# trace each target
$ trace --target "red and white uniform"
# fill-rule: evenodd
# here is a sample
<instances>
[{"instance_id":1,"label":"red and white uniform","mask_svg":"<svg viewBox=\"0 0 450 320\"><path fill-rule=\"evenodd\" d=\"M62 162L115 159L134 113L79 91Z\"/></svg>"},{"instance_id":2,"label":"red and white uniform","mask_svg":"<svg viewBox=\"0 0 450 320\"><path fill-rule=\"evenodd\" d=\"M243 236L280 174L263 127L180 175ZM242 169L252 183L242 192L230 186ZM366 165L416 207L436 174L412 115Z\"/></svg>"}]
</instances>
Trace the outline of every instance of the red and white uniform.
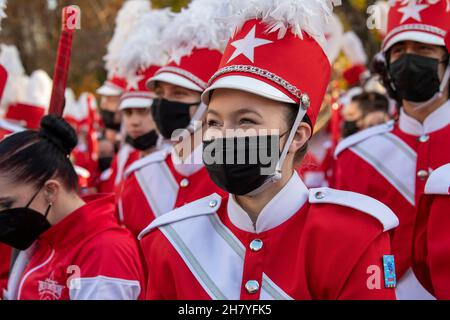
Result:
<instances>
[{"instance_id":1,"label":"red and white uniform","mask_svg":"<svg viewBox=\"0 0 450 320\"><path fill-rule=\"evenodd\" d=\"M336 150L337 162L336 188L362 193L375 198L390 207L398 215L401 225L392 232L392 249L396 259L397 272L399 279L406 274L404 281L408 288L415 287L410 281L416 281L412 272L407 272L412 266L411 256L413 239L413 232L417 217L418 208L417 204L424 190L429 174L434 170L445 164L450 162L450 142L448 138L450 134L450 101L448 101L434 112L421 124L402 110L397 124L389 123L371 128L354 135L342 141ZM406 297L417 298L424 298L431 297L420 287L415 294L412 289L405 290ZM402 280L399 284L399 297L401 297Z\"/></svg>"},{"instance_id":2,"label":"red and white uniform","mask_svg":"<svg viewBox=\"0 0 450 320\"><path fill-rule=\"evenodd\" d=\"M111 164L111 167L103 172L100 177L100 180L98 185L98 189L100 193L115 193L119 192L123 179L125 171L134 161L138 160L140 156L140 152L127 144L123 144L119 151L114 157Z\"/></svg>"},{"instance_id":3,"label":"red and white uniform","mask_svg":"<svg viewBox=\"0 0 450 320\"><path fill-rule=\"evenodd\" d=\"M133 163L125 173L125 179L118 203L119 220L136 236L156 218L179 207L204 197L214 192L223 194L222 190L212 182L201 160L202 152L202 146L198 146L190 158L196 159L196 163L183 164L171 147L165 147Z\"/></svg>"},{"instance_id":4,"label":"red and white uniform","mask_svg":"<svg viewBox=\"0 0 450 320\"><path fill-rule=\"evenodd\" d=\"M299 299L395 299L395 291L381 286L376 290L368 287L369 268L381 268L382 256L390 253L389 235L386 231L398 225L398 220L392 211L378 201L362 195L325 188L308 190L295 172L287 185L263 209L255 225L231 195L224 197L214 194L156 219L140 236L142 248L149 267L149 280L146 299L242 299L246 300Z\"/></svg>"},{"instance_id":5,"label":"red and white uniform","mask_svg":"<svg viewBox=\"0 0 450 320\"><path fill-rule=\"evenodd\" d=\"M450 262L450 216L449 212L450 206L450 164L446 164L433 172L427 182L425 189L425 195L421 199L419 205L420 210L417 219L414 235L413 258L414 272L422 285L438 299L445 300L450 300L450 274L449 270Z\"/></svg>"},{"instance_id":6,"label":"red and white uniform","mask_svg":"<svg viewBox=\"0 0 450 320\"><path fill-rule=\"evenodd\" d=\"M128 231L119 226L115 217L113 196L97 196L87 199L87 204L72 213L60 222L53 226L38 239L33 246L19 255L11 272L5 299L12 300L132 300L142 298L144 291L144 275L138 248L136 242Z\"/></svg>"}]
</instances>

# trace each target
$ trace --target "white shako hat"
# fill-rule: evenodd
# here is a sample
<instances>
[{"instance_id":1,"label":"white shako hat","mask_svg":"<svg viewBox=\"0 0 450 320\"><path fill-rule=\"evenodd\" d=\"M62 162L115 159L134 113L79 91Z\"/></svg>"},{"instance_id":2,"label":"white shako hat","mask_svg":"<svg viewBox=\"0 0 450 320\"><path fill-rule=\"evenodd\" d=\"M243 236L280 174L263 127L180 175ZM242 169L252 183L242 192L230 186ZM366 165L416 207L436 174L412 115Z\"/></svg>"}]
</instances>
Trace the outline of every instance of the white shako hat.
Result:
<instances>
[{"instance_id":1,"label":"white shako hat","mask_svg":"<svg viewBox=\"0 0 450 320\"><path fill-rule=\"evenodd\" d=\"M163 39L162 34L170 22L174 14L167 8L162 10L153 10L143 15L137 23L128 40L124 45L119 58L117 75L125 78L127 82L127 88L126 92L122 94L120 103L119 110L130 108L149 108L153 102L154 94L147 88L146 84L149 79L154 76L157 70L162 66L168 62L168 55L163 49Z\"/></svg>"},{"instance_id":2,"label":"white shako hat","mask_svg":"<svg viewBox=\"0 0 450 320\"><path fill-rule=\"evenodd\" d=\"M151 10L151 3L147 0L127 0L117 14L116 21L116 25L113 36L107 47L107 53L104 58L105 62L105 67L108 73L106 82L101 87L97 89L96 93L105 96L120 96L125 91L127 86L125 78L117 76L116 74L119 67L119 60L124 44L132 34L135 27L140 18Z\"/></svg>"}]
</instances>

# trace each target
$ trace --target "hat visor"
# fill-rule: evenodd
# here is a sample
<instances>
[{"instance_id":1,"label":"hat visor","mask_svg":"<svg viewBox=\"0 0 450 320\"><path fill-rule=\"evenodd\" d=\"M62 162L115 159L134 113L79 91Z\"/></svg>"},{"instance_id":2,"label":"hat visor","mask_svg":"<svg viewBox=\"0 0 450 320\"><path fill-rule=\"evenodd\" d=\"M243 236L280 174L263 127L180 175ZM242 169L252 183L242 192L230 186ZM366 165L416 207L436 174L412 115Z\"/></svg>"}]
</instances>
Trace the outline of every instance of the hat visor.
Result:
<instances>
[{"instance_id":1,"label":"hat visor","mask_svg":"<svg viewBox=\"0 0 450 320\"><path fill-rule=\"evenodd\" d=\"M408 32L403 32L396 35L389 39L383 45L383 51L386 52L395 44L404 41L414 41L427 44L441 46L445 46L444 38L433 34L424 32L416 31L406 31Z\"/></svg>"},{"instance_id":2,"label":"hat visor","mask_svg":"<svg viewBox=\"0 0 450 320\"><path fill-rule=\"evenodd\" d=\"M147 87L150 89L154 89L156 82L160 82L159 81L168 83L185 88L195 91L203 92L203 89L201 88L193 82L184 77L181 76L174 73L164 72L162 72L153 77L149 79L147 83Z\"/></svg>"},{"instance_id":3,"label":"hat visor","mask_svg":"<svg viewBox=\"0 0 450 320\"><path fill-rule=\"evenodd\" d=\"M121 101L119 107L119 111L121 111L127 109L143 109L150 108L153 102L153 99L145 98L134 97L132 98L127 98Z\"/></svg>"},{"instance_id":4,"label":"hat visor","mask_svg":"<svg viewBox=\"0 0 450 320\"><path fill-rule=\"evenodd\" d=\"M254 78L238 75L230 75L218 79L213 85L206 89L202 96L202 101L207 105L209 104L210 98L213 91L217 89L233 89L242 91L250 93L269 99L286 103L297 103L287 95L278 89L267 83L263 81Z\"/></svg>"},{"instance_id":5,"label":"hat visor","mask_svg":"<svg viewBox=\"0 0 450 320\"><path fill-rule=\"evenodd\" d=\"M98 95L105 96L120 96L123 92L121 89L115 88L109 85L107 85L105 84L96 90L96 92Z\"/></svg>"}]
</instances>

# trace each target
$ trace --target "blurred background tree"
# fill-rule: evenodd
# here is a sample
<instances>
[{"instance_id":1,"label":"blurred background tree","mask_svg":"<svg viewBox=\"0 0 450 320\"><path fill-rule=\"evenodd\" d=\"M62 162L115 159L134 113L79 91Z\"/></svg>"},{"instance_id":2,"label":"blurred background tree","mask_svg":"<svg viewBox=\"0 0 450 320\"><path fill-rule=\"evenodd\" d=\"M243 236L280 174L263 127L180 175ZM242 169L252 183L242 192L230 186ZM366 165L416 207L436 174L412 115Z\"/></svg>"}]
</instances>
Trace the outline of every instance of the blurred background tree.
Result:
<instances>
[{"instance_id":1,"label":"blurred background tree","mask_svg":"<svg viewBox=\"0 0 450 320\"><path fill-rule=\"evenodd\" d=\"M104 63L103 58L106 52L106 47L111 38L114 28L116 15L125 0L14 0L8 2L7 12L8 17L2 24L2 31L0 35L0 43L13 44L17 46L21 54L22 61L28 74L37 69L43 69L52 76L60 27L60 16L62 7L72 4L78 5L82 12L81 30L76 32L70 74L69 84L78 94L83 91L94 91L104 81L106 74L103 68ZM346 30L353 29L363 41L370 58L379 50L379 40L375 35L367 30L366 23L367 17L366 8L376 0L342 0L342 6L335 10L345 25ZM178 11L189 3L189 0L152 0L153 7L157 8L166 7L171 7L174 11Z\"/></svg>"}]
</instances>

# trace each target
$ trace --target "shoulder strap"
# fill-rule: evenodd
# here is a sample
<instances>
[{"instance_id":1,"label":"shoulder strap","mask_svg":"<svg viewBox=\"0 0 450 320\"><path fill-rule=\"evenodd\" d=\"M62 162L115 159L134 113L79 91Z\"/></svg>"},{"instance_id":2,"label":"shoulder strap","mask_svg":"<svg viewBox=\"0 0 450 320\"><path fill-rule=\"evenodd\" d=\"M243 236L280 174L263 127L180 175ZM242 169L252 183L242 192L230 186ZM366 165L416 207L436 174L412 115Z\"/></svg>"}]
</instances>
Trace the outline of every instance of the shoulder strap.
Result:
<instances>
[{"instance_id":1,"label":"shoulder strap","mask_svg":"<svg viewBox=\"0 0 450 320\"><path fill-rule=\"evenodd\" d=\"M391 230L399 225L399 221L396 215L385 205L379 201L370 197L358 193L346 191L337 190L329 188L317 188L315 189L310 189L309 202L313 204L334 204L349 207L367 214L375 218L383 225L384 231Z\"/></svg>"}]
</instances>

